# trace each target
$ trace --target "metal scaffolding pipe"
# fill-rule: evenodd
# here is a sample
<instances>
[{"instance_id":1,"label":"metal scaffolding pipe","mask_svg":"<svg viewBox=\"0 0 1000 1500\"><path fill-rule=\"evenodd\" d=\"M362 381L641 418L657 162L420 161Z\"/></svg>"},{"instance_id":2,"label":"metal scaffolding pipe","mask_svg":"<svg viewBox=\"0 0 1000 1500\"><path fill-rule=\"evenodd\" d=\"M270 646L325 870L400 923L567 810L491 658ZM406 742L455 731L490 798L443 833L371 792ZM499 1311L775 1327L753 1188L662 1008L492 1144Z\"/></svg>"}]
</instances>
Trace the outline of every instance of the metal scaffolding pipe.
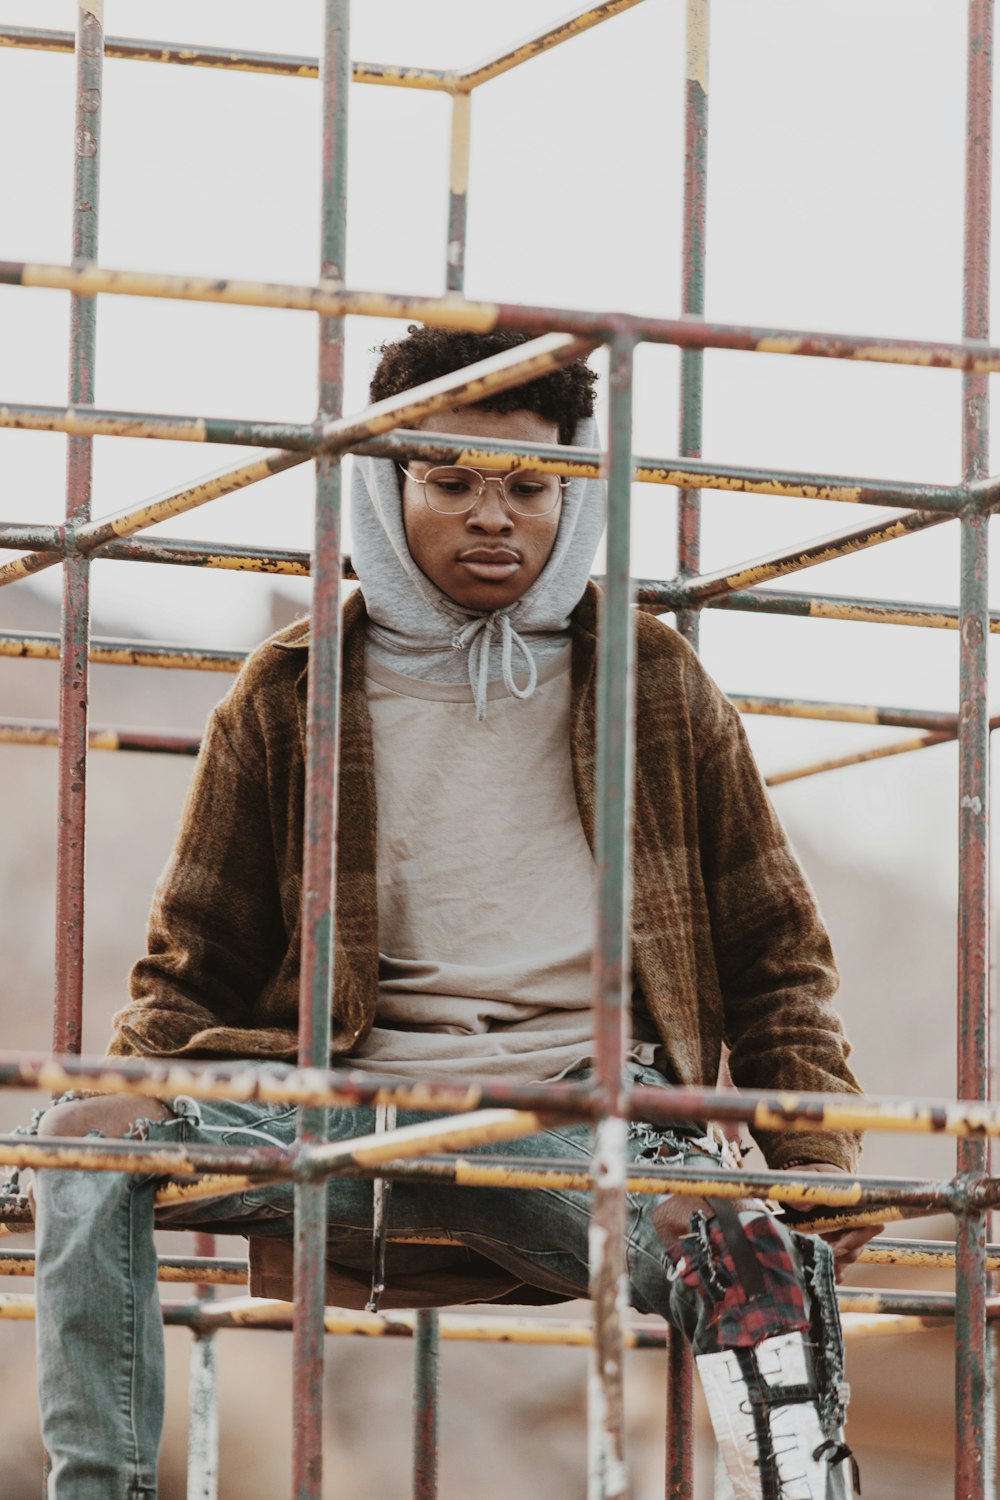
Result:
<instances>
[{"instance_id":1,"label":"metal scaffolding pipe","mask_svg":"<svg viewBox=\"0 0 1000 1500\"><path fill-rule=\"evenodd\" d=\"M352 82L448 92L467 92L634 6L643 0L606 0L531 36L515 46L464 71L358 62L351 64ZM161 63L298 78L319 79L321 62L315 57L112 37L107 39L105 55L115 59ZM0 46L72 54L75 41L72 32L4 25L0 30Z\"/></svg>"},{"instance_id":2,"label":"metal scaffolding pipe","mask_svg":"<svg viewBox=\"0 0 1000 1500\"><path fill-rule=\"evenodd\" d=\"M594 1345L588 1388L588 1500L625 1500L628 1484L624 1445L623 1328L627 1271L625 1256L626 1125L623 1117L624 1069L631 992L630 945L634 677L630 545L633 342L623 337L612 343L610 361L607 572L599 628L597 691L597 768L595 850L598 894L593 963L595 1077L599 1102L593 1165L593 1189L589 1240L590 1294L593 1301Z\"/></svg>"},{"instance_id":3,"label":"metal scaffolding pipe","mask_svg":"<svg viewBox=\"0 0 1000 1500\"><path fill-rule=\"evenodd\" d=\"M204 1063L160 1059L75 1057L37 1058L20 1052L0 1051L0 1088L38 1088L57 1094L73 1089L157 1098L184 1094L199 1098L348 1107L385 1103L424 1110L460 1112L484 1108L516 1109L581 1119L597 1117L601 1096L591 1086L561 1082L547 1085L521 1085L503 1080L457 1083L431 1079L403 1082L397 1078L343 1068L295 1069L286 1064ZM895 1096L726 1090L695 1086L643 1087L624 1091L624 1116L664 1124L695 1119L747 1124L762 1131L795 1130L840 1132L876 1130L949 1135L971 1139L1000 1136L1000 1105L972 1100L908 1099Z\"/></svg>"},{"instance_id":4,"label":"metal scaffolding pipe","mask_svg":"<svg viewBox=\"0 0 1000 1500\"><path fill-rule=\"evenodd\" d=\"M548 331L572 333L599 343L618 338L673 345L680 348L717 349L794 357L823 358L964 371L982 375L1000 372L1000 348L979 341L943 342L705 322L523 304L426 297L387 292L247 281L209 276L175 276L164 273L0 260L0 284L70 291L80 295L128 295L313 312L325 316L369 316L421 321L429 325L486 332L498 327L530 332Z\"/></svg>"},{"instance_id":5,"label":"metal scaffolding pipe","mask_svg":"<svg viewBox=\"0 0 1000 1500\"><path fill-rule=\"evenodd\" d=\"M989 776L988 665L988 518L981 513L963 516L961 543L959 757L958 1030L957 1088L968 1097L987 1100L991 1097L990 1011ZM957 1219L955 1495L956 1500L988 1500L995 1494L995 1396L992 1364L993 1340L987 1337L987 1284L985 1258L989 1214L981 1208ZM963 317L963 338L987 340L990 326L989 278L991 213L993 0L968 0ZM990 405L988 378L968 371L962 381L962 477L967 484L983 480L988 470ZM988 1139L958 1142L956 1170L973 1175L990 1173Z\"/></svg>"},{"instance_id":6,"label":"metal scaffolding pipe","mask_svg":"<svg viewBox=\"0 0 1000 1500\"><path fill-rule=\"evenodd\" d=\"M765 783L769 788L828 772L933 747L940 744L953 743L956 738L955 734L938 733L852 753L847 755L807 764L787 771L769 774L765 779Z\"/></svg>"},{"instance_id":7,"label":"metal scaffolding pipe","mask_svg":"<svg viewBox=\"0 0 1000 1500\"><path fill-rule=\"evenodd\" d=\"M200 1251L194 1256L161 1255L158 1265L158 1280L170 1284L225 1285L245 1286L249 1269L247 1260L234 1257L219 1257L214 1252ZM900 1240L881 1236L861 1251L859 1259L860 1264L891 1265L937 1269L954 1269L956 1259L955 1242L922 1240ZM35 1250L9 1250L0 1251L0 1276L33 1277L35 1270ZM391 1234L391 1243L458 1243L451 1239ZM1000 1245L992 1244L987 1247L987 1271L1000 1271Z\"/></svg>"},{"instance_id":8,"label":"metal scaffolding pipe","mask_svg":"<svg viewBox=\"0 0 1000 1500\"><path fill-rule=\"evenodd\" d=\"M438 1428L440 1339L439 1314L436 1309L424 1308L415 1313L415 1334L413 1401L413 1500L438 1500Z\"/></svg>"},{"instance_id":9,"label":"metal scaffolding pipe","mask_svg":"<svg viewBox=\"0 0 1000 1500\"><path fill-rule=\"evenodd\" d=\"M86 805L89 680L90 597L88 561L76 558L68 560L64 571L60 622L59 749L57 807L58 831L56 875L55 962L53 1049L58 1052L79 1052L81 1044L83 991ZM97 259L103 52L103 0L80 0L77 17L73 180L72 253L74 267ZM70 305L69 398L71 405L85 407L93 403L96 349L96 301L91 297L74 294ZM67 446L66 523L72 528L90 516L93 461L91 438L70 435Z\"/></svg>"},{"instance_id":10,"label":"metal scaffolding pipe","mask_svg":"<svg viewBox=\"0 0 1000 1500\"><path fill-rule=\"evenodd\" d=\"M681 311L687 317L704 318L705 308L707 163L708 153L708 83L710 44L710 0L688 0L686 18L685 124ZM704 350L684 349L681 358L679 433L680 454L686 458L701 458L703 420ZM677 527L678 578L683 582L698 574L700 568L701 528L700 490L695 486L682 486L678 496ZM697 650L699 631L698 610L684 608L677 613L677 629Z\"/></svg>"},{"instance_id":11,"label":"metal scaffolding pipe","mask_svg":"<svg viewBox=\"0 0 1000 1500\"><path fill-rule=\"evenodd\" d=\"M308 671L304 836L302 883L298 1064L304 1068L323 1066L329 1060L334 982L337 830L341 707L341 479L340 447L317 454L312 606ZM323 1485L323 1399L327 1200L325 1181L296 1182L295 1193L292 1488L294 1500L321 1500ZM323 16L320 280L341 285L345 276L348 98L351 74L349 44L350 0L325 0ZM319 335L317 429L343 428L344 323L336 314L320 318ZM327 1135L327 1110L321 1103L302 1106L297 1123L298 1150L322 1149ZM406 396L423 405L416 391L369 409L413 413ZM441 409L442 395L424 387L421 394L432 398L427 410ZM468 386L442 398L446 402L471 398Z\"/></svg>"},{"instance_id":12,"label":"metal scaffolding pipe","mask_svg":"<svg viewBox=\"0 0 1000 1500\"><path fill-rule=\"evenodd\" d=\"M752 591L731 593L708 601L707 607L745 612L784 615L792 617L956 630L959 624L959 613L956 608L912 601L880 600L854 596L797 593L792 591L759 589L755 587ZM670 585L649 580L640 584L638 595L641 602L668 605L673 592ZM1000 611L991 611L989 617L991 633L1000 632Z\"/></svg>"}]
</instances>

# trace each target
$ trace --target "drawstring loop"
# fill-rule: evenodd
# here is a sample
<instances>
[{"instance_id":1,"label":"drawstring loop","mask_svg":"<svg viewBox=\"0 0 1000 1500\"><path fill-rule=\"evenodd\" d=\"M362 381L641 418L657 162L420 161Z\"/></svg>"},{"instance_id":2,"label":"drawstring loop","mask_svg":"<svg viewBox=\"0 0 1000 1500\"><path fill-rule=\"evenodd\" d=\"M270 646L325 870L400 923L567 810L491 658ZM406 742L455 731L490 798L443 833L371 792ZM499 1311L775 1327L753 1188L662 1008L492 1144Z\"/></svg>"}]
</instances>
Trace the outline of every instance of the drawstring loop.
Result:
<instances>
[{"instance_id":1,"label":"drawstring loop","mask_svg":"<svg viewBox=\"0 0 1000 1500\"><path fill-rule=\"evenodd\" d=\"M525 641L512 626L506 613L495 611L474 618L453 636L452 644L455 649L469 651L469 676L474 698L477 720L482 721L486 715L490 652L495 626L499 623L501 638L501 666L503 682L510 695L523 700L531 697L537 684L537 668L534 658ZM516 644L527 667L527 681L523 688L518 687L513 674L513 651Z\"/></svg>"}]
</instances>

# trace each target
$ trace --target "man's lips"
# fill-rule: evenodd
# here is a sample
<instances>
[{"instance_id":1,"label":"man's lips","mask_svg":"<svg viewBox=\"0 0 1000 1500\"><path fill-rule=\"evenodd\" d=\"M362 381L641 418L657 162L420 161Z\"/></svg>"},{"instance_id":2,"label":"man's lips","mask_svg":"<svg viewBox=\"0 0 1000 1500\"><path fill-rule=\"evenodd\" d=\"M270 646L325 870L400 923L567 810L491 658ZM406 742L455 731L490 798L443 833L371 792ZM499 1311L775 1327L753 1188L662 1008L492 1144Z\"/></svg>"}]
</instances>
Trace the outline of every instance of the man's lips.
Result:
<instances>
[{"instance_id":1,"label":"man's lips","mask_svg":"<svg viewBox=\"0 0 1000 1500\"><path fill-rule=\"evenodd\" d=\"M481 547L468 550L460 554L457 560L473 577L485 581L502 581L514 575L520 566L521 559L518 553L506 548L487 548Z\"/></svg>"}]
</instances>

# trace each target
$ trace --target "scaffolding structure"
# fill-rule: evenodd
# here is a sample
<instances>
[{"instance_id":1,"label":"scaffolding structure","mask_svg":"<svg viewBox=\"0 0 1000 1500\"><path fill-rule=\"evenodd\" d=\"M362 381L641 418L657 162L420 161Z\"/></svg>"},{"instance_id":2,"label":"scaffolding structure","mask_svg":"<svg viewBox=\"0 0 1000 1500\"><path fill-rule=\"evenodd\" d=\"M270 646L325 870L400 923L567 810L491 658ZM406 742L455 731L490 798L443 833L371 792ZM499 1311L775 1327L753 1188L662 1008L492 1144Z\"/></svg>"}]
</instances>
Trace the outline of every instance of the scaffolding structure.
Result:
<instances>
[{"instance_id":1,"label":"scaffolding structure","mask_svg":"<svg viewBox=\"0 0 1000 1500\"><path fill-rule=\"evenodd\" d=\"M440 1338L580 1344L592 1351L588 1500L625 1500L622 1378L624 1348L665 1348L668 1389L666 1497L693 1495L692 1362L686 1342L670 1330L628 1324L623 1299L625 1193L758 1194L799 1207L825 1206L830 1222L894 1219L920 1208L955 1215L955 1246L883 1239L863 1252L867 1263L955 1266L956 1294L842 1289L841 1306L868 1317L853 1332L916 1331L953 1320L956 1338L955 1500L986 1500L994 1494L991 1322L1000 1319L1000 1298L989 1294L1000 1248L986 1244L990 1212L1000 1205L1000 1180L990 1177L990 1139L1000 1134L1000 1110L990 1104L989 793L988 642L1000 619L987 608L989 518L1000 501L1000 477L988 476L989 375L1000 371L1000 348L988 344L993 0L968 0L964 301L961 340L945 343L710 324L704 318L710 0L688 0L682 311L676 320L467 300L463 294L471 109L477 88L644 0L606 0L466 72L350 62L347 0L326 0L322 59L104 37L102 0L80 0L76 33L4 26L0 45L77 54L72 263L0 262L0 283L65 290L72 297L68 406L0 404L0 426L68 434L67 511L61 524L0 523L0 546L17 555L0 567L0 588L55 565L64 568L61 634L0 633L0 655L60 660L60 724L0 721L0 742L58 745L57 948L52 1056L0 1053L0 1087L285 1101L300 1107L295 1148L163 1148L131 1141L67 1142L0 1136L0 1164L164 1173L163 1200L216 1195L264 1178L295 1182L295 1306L257 1299L211 1300L215 1285L242 1283L247 1269L199 1236L196 1256L161 1258L161 1280L198 1284L194 1300L164 1306L165 1320L193 1331L189 1496L216 1495L215 1335L225 1328L293 1328L293 1500L321 1497L324 1337L378 1331L415 1340L414 1498L437 1496L437 1363ZM596 1069L590 1084L406 1083L329 1066L339 711L341 543L341 458L349 452L486 465L522 463L556 474L607 478L609 522L598 684L598 914L595 941ZM802 767L772 782L958 740L960 851L957 1100L748 1093L702 1088L630 1089L623 1084L624 1035L630 997L628 937L633 715L632 609L674 611L679 630L697 646L700 610L712 607L959 630L961 699L955 714L779 699L735 700L743 712L900 726L909 737L876 750ZM193 737L89 728L88 675L91 661L235 673L240 653L91 638L89 566L94 557L313 576L298 1067L189 1064L81 1058L87 762L90 748L195 754ZM322 244L316 285L280 285L109 269L98 264L98 216L103 58L319 79L322 92ZM552 1185L591 1191L593 1222L609 1252L594 1261L592 1321L335 1311L324 1307L326 1184L330 1173L525 1188ZM705 349L930 366L963 372L962 477L950 486L710 464L700 458ZM103 410L94 403L97 295L168 298L312 312L320 325L316 421L298 424ZM450 201L444 297L414 297L345 288L347 89L352 82L442 91L452 98ZM625 1121L640 1116L655 1123L700 1117L768 1129L933 1131L957 1137L956 1173L945 1181L625 1165ZM611 354L608 451L444 439L408 430L419 418L517 385L605 345ZM348 417L343 416L343 329L346 316L394 317L477 331L517 328L532 337L517 348ZM700 573L700 492L707 489L894 507L897 518L857 526L720 573ZM948 521L961 528L960 608L767 590L763 584ZM149 527L307 461L316 465L315 541L311 552L143 538ZM93 437L119 436L255 446L259 458L109 516L91 516ZM679 454L665 459L632 453L632 356L643 341L682 349ZM667 582L629 576L630 499L634 480L678 490L678 576ZM594 1123L597 1140L591 1170L462 1159L467 1147L535 1133L541 1112ZM327 1108L413 1103L441 1114L432 1124L334 1146L324 1141ZM31 1251L2 1250L0 1275L31 1275ZM27 1227L25 1205L11 1200L0 1209L0 1236ZM0 1319L33 1317L31 1297L0 1297Z\"/></svg>"}]
</instances>

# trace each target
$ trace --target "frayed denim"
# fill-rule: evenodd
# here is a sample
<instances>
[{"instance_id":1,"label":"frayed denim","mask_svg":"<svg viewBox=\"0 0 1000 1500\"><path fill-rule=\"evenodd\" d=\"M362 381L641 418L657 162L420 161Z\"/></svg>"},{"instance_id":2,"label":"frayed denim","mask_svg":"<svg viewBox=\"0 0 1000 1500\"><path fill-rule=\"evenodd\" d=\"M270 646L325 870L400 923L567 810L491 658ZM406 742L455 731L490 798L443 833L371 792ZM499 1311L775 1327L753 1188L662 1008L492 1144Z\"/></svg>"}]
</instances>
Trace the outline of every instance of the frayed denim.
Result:
<instances>
[{"instance_id":1,"label":"frayed denim","mask_svg":"<svg viewBox=\"0 0 1000 1500\"><path fill-rule=\"evenodd\" d=\"M156 1500L156 1471L164 1404L163 1342L154 1241L154 1196L162 1178L132 1174L44 1169L37 1174L37 1340L43 1439L52 1461L48 1500ZM470 1250L486 1257L533 1285L573 1298L588 1295L589 1193L548 1188L517 1191L400 1181L393 1185L389 1215L392 1234L438 1234L459 1241L457 1246L388 1244L387 1279L415 1270L462 1265ZM296 1111L287 1105L206 1101L174 1098L169 1118L139 1121L130 1135L163 1144L290 1145L295 1139ZM656 1199L627 1195L627 1261L630 1303L640 1312L661 1314L684 1332L702 1353L706 1335L703 1311L678 1276L651 1219ZM292 1183L259 1184L224 1199L180 1203L155 1212L159 1227L292 1236L294 1191ZM371 1265L372 1181L334 1176L328 1186L329 1256L342 1264L366 1270ZM706 1155L721 1160L722 1146L696 1125L661 1130L639 1122L628 1130L630 1160L680 1163ZM593 1143L589 1125L566 1125L469 1153L589 1162ZM374 1131L373 1109L330 1109L328 1139L341 1142ZM662 1085L667 1080L648 1067L631 1064L632 1082ZM426 1113L400 1110L399 1126L436 1117Z\"/></svg>"}]
</instances>

